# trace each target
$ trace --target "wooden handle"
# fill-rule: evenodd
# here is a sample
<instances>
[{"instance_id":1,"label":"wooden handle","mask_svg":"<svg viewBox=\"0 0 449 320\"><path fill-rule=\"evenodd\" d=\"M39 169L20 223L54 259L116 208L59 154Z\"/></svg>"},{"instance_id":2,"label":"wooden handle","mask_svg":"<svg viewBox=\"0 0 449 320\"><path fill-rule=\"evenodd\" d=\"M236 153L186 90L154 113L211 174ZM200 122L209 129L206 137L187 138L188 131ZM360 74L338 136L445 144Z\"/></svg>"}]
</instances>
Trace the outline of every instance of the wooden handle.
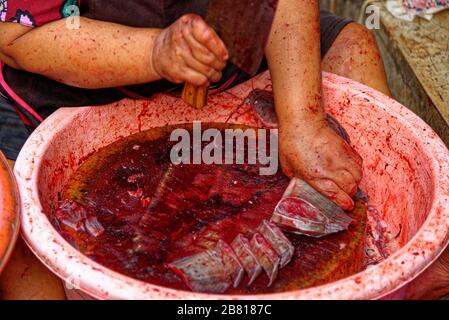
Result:
<instances>
[{"instance_id":1,"label":"wooden handle","mask_svg":"<svg viewBox=\"0 0 449 320\"><path fill-rule=\"evenodd\" d=\"M189 105L195 108L200 109L207 105L208 90L208 86L200 87L199 87L186 83L184 86L182 94L182 100Z\"/></svg>"}]
</instances>

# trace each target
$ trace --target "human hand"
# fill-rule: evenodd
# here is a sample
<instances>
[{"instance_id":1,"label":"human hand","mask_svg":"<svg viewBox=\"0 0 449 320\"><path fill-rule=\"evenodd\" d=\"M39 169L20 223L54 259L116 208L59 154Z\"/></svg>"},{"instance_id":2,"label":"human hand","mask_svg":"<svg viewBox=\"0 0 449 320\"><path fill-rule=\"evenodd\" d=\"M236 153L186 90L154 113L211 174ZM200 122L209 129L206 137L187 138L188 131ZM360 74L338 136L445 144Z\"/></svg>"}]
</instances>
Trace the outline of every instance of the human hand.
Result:
<instances>
[{"instance_id":1,"label":"human hand","mask_svg":"<svg viewBox=\"0 0 449 320\"><path fill-rule=\"evenodd\" d=\"M153 69L163 78L175 83L182 83L187 82L196 86L204 86L211 82L215 82L220 80L222 76L221 72L226 65L228 57L228 52L224 44L215 32L201 17L191 14L186 14L160 33L157 37L154 44L152 57Z\"/></svg>"},{"instance_id":2,"label":"human hand","mask_svg":"<svg viewBox=\"0 0 449 320\"><path fill-rule=\"evenodd\" d=\"M279 135L280 157L281 163L284 173L290 177L300 177L321 193L345 210L352 210L354 206L352 198L356 193L363 174L362 171L362 159L352 147L347 143L332 129L327 124L325 120L316 124L302 127L304 128L293 127L289 128L281 127Z\"/></svg>"}]
</instances>

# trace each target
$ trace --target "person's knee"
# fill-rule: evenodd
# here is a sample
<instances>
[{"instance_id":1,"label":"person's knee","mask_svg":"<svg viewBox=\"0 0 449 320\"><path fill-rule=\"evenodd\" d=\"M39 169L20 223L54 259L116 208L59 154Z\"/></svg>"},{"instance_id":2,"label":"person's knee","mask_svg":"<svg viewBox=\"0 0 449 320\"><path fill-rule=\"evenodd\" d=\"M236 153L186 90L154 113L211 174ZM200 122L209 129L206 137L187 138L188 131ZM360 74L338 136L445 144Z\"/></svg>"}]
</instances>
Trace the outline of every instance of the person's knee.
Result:
<instances>
[{"instance_id":1,"label":"person's knee","mask_svg":"<svg viewBox=\"0 0 449 320\"><path fill-rule=\"evenodd\" d=\"M331 48L325 57L322 64L323 70L335 73L362 83L386 94L391 95L387 82L383 63L380 52L378 48L374 34L363 25L356 23L351 23L342 30Z\"/></svg>"},{"instance_id":2,"label":"person's knee","mask_svg":"<svg viewBox=\"0 0 449 320\"><path fill-rule=\"evenodd\" d=\"M378 54L378 50L375 37L373 33L363 25L356 23L352 23L345 27L342 31L339 37L341 37L343 45L346 45L347 52L354 53L358 53L361 55Z\"/></svg>"},{"instance_id":3,"label":"person's knee","mask_svg":"<svg viewBox=\"0 0 449 320\"><path fill-rule=\"evenodd\" d=\"M378 66L380 64L381 60L380 54L377 48L375 37L367 28L360 24L356 23L351 23L342 30L334 43L323 60L323 68L327 71L333 72L351 78L356 77L365 69Z\"/></svg>"}]
</instances>

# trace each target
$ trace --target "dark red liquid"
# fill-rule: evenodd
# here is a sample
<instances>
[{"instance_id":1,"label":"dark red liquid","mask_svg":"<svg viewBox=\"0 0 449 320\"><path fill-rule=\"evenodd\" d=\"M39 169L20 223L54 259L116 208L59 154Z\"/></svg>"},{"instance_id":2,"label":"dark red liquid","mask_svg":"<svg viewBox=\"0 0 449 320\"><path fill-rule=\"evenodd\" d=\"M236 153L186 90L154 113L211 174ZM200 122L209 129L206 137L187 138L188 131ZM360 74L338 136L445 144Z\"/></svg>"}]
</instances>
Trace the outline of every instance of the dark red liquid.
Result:
<instances>
[{"instance_id":1,"label":"dark red liquid","mask_svg":"<svg viewBox=\"0 0 449 320\"><path fill-rule=\"evenodd\" d=\"M181 280L167 268L166 264L183 257L214 247L219 238L230 243L240 232L249 237L264 218L268 220L290 181L280 170L273 176L259 176L259 165L172 165L170 159L170 150L175 143L168 140L173 126L138 134L118 142L101 150L88 159L73 176L66 188L61 206L51 217L54 225L70 243L92 259L112 269L135 278L155 284L188 290ZM270 288L266 288L267 276L261 276L251 287L247 287L245 280L239 288L229 291L243 293L266 292L296 289L341 277L358 270L353 255L363 245L364 219L364 207L359 206L351 216L357 220L348 231L319 240L298 236L288 236L297 249L293 261L280 272L278 281ZM76 217L79 209L86 215L97 219L103 228L96 237L85 228L77 228L63 223L62 217ZM74 201L76 205L68 206L67 200ZM334 261L336 256L340 256L339 261Z\"/></svg>"}]
</instances>

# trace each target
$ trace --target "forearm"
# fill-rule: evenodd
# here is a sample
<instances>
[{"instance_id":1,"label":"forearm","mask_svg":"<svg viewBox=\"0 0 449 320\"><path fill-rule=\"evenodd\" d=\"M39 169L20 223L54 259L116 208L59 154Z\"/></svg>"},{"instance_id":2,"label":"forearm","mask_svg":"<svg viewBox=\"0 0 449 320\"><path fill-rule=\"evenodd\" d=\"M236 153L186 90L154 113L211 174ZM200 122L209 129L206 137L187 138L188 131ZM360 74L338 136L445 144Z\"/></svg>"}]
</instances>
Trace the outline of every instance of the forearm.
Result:
<instances>
[{"instance_id":1,"label":"forearm","mask_svg":"<svg viewBox=\"0 0 449 320\"><path fill-rule=\"evenodd\" d=\"M69 85L85 88L103 88L151 82L161 78L154 70L152 66L152 48L155 40L161 29L135 28L101 21L97 21L80 17L80 29L75 30L67 28L65 19L59 20L33 29L19 36L7 44L3 44L1 49L5 62L13 67L36 73Z\"/></svg>"},{"instance_id":2,"label":"forearm","mask_svg":"<svg viewBox=\"0 0 449 320\"><path fill-rule=\"evenodd\" d=\"M280 0L267 47L266 52L274 90L276 110L278 116L280 128L288 126L288 128L311 125L323 121L325 115L321 102L321 68L320 45L319 8L317 0Z\"/></svg>"}]
</instances>

